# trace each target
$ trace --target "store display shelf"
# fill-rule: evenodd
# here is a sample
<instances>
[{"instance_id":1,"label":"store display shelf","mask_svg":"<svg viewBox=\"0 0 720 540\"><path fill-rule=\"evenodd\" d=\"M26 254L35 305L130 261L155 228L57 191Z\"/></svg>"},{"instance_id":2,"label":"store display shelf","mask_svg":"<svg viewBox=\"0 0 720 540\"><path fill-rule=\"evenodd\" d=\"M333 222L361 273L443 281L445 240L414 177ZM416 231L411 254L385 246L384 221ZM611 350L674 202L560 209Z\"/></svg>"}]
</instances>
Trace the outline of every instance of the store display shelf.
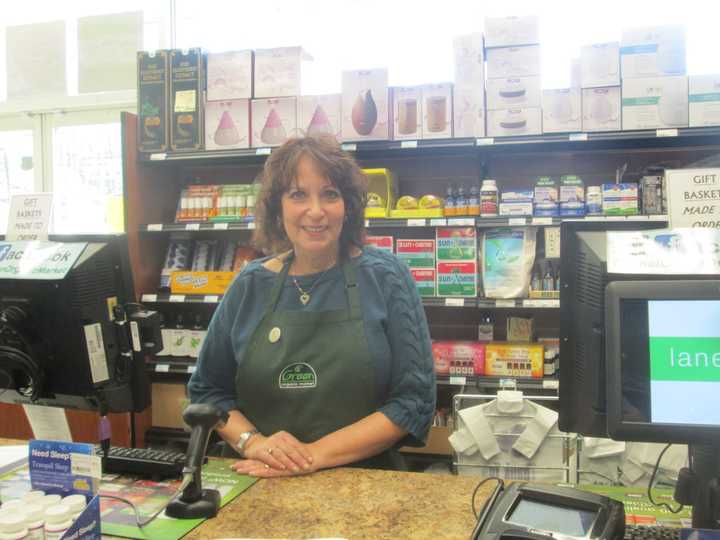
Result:
<instances>
[{"instance_id":1,"label":"store display shelf","mask_svg":"<svg viewBox=\"0 0 720 540\"><path fill-rule=\"evenodd\" d=\"M534 225L538 226L553 225L558 225L565 221L651 221L664 222L668 220L666 215L637 215L635 216L588 216L576 218L568 217L494 217L490 218L482 217L442 218L412 218L408 219L376 218L366 220L365 223L367 228L393 228L470 226L480 228L486 228Z\"/></svg>"},{"instance_id":2,"label":"store display shelf","mask_svg":"<svg viewBox=\"0 0 720 540\"><path fill-rule=\"evenodd\" d=\"M421 151L425 154L436 152L459 151L464 152L481 150L492 151L496 149L501 151L523 145L539 149L558 149L571 148L575 150L598 150L672 146L717 144L720 136L720 127L696 127L667 129L554 134L508 137L501 137L434 139L411 141L363 141L342 143L343 149L359 154L380 155ZM155 163L162 163L170 161L208 161L217 162L231 160L255 161L263 159L272 152L272 148L252 148L248 149L219 150L191 152L139 153L140 162Z\"/></svg>"},{"instance_id":3,"label":"store display shelf","mask_svg":"<svg viewBox=\"0 0 720 540\"><path fill-rule=\"evenodd\" d=\"M557 390L559 386L559 380L555 377L534 378L522 377L497 377L470 375L466 376L462 375L444 375L436 374L436 382L441 385L460 386L471 386L480 388L509 389Z\"/></svg>"},{"instance_id":4,"label":"store display shelf","mask_svg":"<svg viewBox=\"0 0 720 540\"><path fill-rule=\"evenodd\" d=\"M174 294L167 292L160 292L156 293L145 293L141 295L141 302L147 304L181 303L210 304L217 304L221 299L223 295L203 295L181 294Z\"/></svg>"},{"instance_id":5,"label":"store display shelf","mask_svg":"<svg viewBox=\"0 0 720 540\"><path fill-rule=\"evenodd\" d=\"M200 222L178 223L156 223L143 225L140 232L145 233L158 233L188 231L214 231L237 230L251 230L255 229L255 221L249 222Z\"/></svg>"}]
</instances>

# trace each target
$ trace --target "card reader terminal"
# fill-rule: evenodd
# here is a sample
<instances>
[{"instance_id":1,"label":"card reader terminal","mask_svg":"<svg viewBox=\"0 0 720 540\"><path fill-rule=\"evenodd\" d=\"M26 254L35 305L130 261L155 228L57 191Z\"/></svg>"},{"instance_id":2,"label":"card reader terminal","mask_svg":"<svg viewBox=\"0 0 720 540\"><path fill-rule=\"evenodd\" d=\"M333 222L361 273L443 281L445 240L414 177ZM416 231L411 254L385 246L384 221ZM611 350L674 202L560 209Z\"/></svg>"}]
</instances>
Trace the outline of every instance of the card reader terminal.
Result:
<instances>
[{"instance_id":1,"label":"card reader terminal","mask_svg":"<svg viewBox=\"0 0 720 540\"><path fill-rule=\"evenodd\" d=\"M472 538L486 540L514 540L518 539L539 540L609 540L622 539L624 535L625 516L623 504L603 496L582 491L573 488L521 483L514 483L507 488L493 494L488 507L481 515Z\"/></svg>"}]
</instances>

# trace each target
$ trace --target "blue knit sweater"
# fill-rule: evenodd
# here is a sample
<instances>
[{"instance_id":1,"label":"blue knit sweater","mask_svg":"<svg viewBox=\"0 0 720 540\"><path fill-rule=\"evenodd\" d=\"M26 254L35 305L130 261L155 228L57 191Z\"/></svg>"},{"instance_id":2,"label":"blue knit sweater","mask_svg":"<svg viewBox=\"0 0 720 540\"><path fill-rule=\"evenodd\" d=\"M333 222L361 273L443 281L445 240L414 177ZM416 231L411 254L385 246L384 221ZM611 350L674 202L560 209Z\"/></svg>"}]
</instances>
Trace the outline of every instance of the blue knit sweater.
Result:
<instances>
[{"instance_id":1,"label":"blue knit sweater","mask_svg":"<svg viewBox=\"0 0 720 540\"><path fill-rule=\"evenodd\" d=\"M394 256L371 247L365 247L361 255L353 259L358 282L363 318L375 379L377 410L410 434L401 443L420 447L426 440L435 410L435 378L429 333L423 307L414 282L408 268ZM191 402L211 403L225 410L236 409L235 380L237 365L241 362L250 338L261 321L272 286L278 274L261 266L268 259L260 259L250 263L236 278L219 305L212 319L193 374L188 385ZM283 289L277 309L317 311L348 309L342 268L337 266L329 270L314 286L311 301L306 307L300 303L298 291L289 275ZM316 274L296 278L301 287L307 291L320 276Z\"/></svg>"}]
</instances>

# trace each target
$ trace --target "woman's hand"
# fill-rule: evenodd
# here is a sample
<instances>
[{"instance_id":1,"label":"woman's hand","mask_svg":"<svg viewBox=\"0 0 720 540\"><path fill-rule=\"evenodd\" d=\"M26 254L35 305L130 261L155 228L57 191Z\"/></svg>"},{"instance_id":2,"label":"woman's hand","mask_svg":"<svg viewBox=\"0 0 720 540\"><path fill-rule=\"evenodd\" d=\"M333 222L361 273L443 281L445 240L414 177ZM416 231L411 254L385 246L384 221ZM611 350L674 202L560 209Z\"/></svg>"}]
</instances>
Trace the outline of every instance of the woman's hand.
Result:
<instances>
[{"instance_id":1,"label":"woman's hand","mask_svg":"<svg viewBox=\"0 0 720 540\"><path fill-rule=\"evenodd\" d=\"M267 437L260 434L251 437L245 447L244 452L246 459L233 465L235 470L244 474L250 474L250 470L256 471L258 462L264 470L270 469L280 472L287 472L288 475L312 472L313 468L314 458L309 446L301 442L288 432L281 431ZM242 467L242 472L235 467Z\"/></svg>"},{"instance_id":2,"label":"woman's hand","mask_svg":"<svg viewBox=\"0 0 720 540\"><path fill-rule=\"evenodd\" d=\"M276 469L261 461L253 459L246 459L232 463L231 468L239 474L243 474L255 477L266 478L271 478L297 476L311 473L316 471L316 467L312 466L308 469L301 469L296 472L290 469Z\"/></svg>"}]
</instances>

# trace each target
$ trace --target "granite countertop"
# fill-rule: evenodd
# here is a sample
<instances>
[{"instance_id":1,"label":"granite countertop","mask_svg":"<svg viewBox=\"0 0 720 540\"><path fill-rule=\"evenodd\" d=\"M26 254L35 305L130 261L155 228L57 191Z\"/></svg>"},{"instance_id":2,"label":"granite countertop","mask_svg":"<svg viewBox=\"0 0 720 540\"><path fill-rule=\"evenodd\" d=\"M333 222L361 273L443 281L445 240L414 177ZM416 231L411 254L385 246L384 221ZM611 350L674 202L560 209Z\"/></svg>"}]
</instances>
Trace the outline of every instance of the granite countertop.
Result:
<instances>
[{"instance_id":1,"label":"granite countertop","mask_svg":"<svg viewBox=\"0 0 720 540\"><path fill-rule=\"evenodd\" d=\"M186 539L249 538L287 538L342 537L350 539L467 539L472 531L475 523L471 507L471 495L480 478L475 477L339 468L306 476L261 480L223 508L215 519L208 520L187 535ZM477 494L476 505L479 509L495 485L489 481Z\"/></svg>"}]
</instances>

